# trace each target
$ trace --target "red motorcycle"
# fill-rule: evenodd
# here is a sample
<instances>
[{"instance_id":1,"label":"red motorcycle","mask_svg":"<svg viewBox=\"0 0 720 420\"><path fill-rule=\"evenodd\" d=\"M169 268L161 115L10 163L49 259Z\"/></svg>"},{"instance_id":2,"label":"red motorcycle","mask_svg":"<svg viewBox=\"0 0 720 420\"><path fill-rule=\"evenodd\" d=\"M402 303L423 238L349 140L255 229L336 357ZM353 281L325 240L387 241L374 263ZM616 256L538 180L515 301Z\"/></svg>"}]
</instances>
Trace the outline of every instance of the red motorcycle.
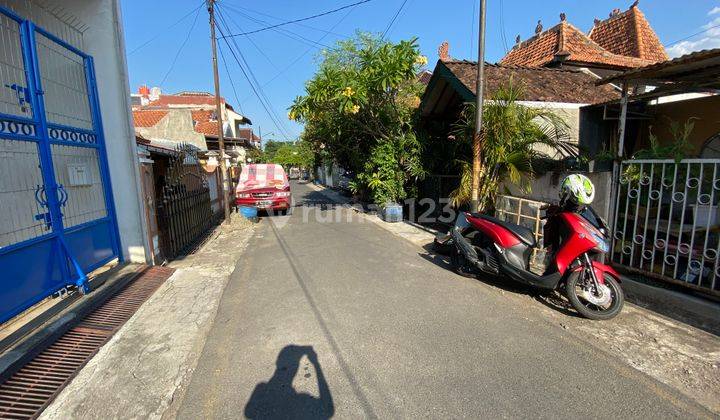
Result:
<instances>
[{"instance_id":1,"label":"red motorcycle","mask_svg":"<svg viewBox=\"0 0 720 420\"><path fill-rule=\"evenodd\" d=\"M614 269L593 259L597 255L609 252L609 243L607 237L607 225L590 206L575 206L563 203L544 207L546 221L543 238L547 255L545 273L536 274L530 270L530 259L533 249L537 247L535 236L530 229L478 213L461 212L450 233L436 237L436 245L449 251L456 271L463 276L474 276L480 272L493 275L504 275L515 281L543 289L558 290L566 296L575 310L589 319L604 320L613 318L621 311L624 301L624 294L619 284L620 276Z\"/></svg>"}]
</instances>

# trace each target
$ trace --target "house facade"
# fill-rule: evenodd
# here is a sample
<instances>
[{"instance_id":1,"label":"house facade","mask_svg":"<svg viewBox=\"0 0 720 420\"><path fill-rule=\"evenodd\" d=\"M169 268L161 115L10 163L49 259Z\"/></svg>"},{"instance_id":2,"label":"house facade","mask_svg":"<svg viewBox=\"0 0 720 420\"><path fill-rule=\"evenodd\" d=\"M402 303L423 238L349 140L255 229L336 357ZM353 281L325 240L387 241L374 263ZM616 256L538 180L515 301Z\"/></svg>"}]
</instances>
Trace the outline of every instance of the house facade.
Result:
<instances>
[{"instance_id":1,"label":"house facade","mask_svg":"<svg viewBox=\"0 0 720 420\"><path fill-rule=\"evenodd\" d=\"M121 24L119 2L115 0L76 0L58 1L0 0L2 48L0 103L0 166L5 174L0 180L1 205L0 228L0 270L4 284L0 296L0 321L4 321L53 293L71 285L87 291L87 274L112 260L146 262L147 242L144 231L134 133L131 116L123 33Z\"/></svg>"}]
</instances>

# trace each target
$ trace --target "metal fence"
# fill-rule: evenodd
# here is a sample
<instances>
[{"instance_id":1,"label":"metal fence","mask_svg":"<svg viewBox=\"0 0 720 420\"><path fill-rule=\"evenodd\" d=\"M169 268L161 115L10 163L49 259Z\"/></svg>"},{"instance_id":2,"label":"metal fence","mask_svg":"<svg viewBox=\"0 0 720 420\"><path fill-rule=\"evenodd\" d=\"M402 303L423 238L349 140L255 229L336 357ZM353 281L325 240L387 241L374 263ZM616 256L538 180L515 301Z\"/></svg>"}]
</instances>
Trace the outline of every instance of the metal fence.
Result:
<instances>
[{"instance_id":1,"label":"metal fence","mask_svg":"<svg viewBox=\"0 0 720 420\"><path fill-rule=\"evenodd\" d=\"M496 217L501 220L520 225L528 228L533 232L538 245L532 252L530 264L533 269L544 270L545 249L543 241L543 229L546 221L541 219L541 207L547 203L540 201L531 200L513 196L503 195L498 195L496 201Z\"/></svg>"},{"instance_id":2,"label":"metal fence","mask_svg":"<svg viewBox=\"0 0 720 420\"><path fill-rule=\"evenodd\" d=\"M718 295L720 291L720 240L720 217L717 212L720 199L720 159L686 159L681 161L667 160L629 160L621 163L613 229L612 261L634 271L659 279Z\"/></svg>"},{"instance_id":3,"label":"metal fence","mask_svg":"<svg viewBox=\"0 0 720 420\"><path fill-rule=\"evenodd\" d=\"M158 221L164 258L171 259L181 254L200 238L212 225L215 220L211 205L210 194L206 174L199 163L196 152L192 146L182 145L177 148L177 153L173 155L165 179L165 184L159 193L158 206Z\"/></svg>"}]
</instances>

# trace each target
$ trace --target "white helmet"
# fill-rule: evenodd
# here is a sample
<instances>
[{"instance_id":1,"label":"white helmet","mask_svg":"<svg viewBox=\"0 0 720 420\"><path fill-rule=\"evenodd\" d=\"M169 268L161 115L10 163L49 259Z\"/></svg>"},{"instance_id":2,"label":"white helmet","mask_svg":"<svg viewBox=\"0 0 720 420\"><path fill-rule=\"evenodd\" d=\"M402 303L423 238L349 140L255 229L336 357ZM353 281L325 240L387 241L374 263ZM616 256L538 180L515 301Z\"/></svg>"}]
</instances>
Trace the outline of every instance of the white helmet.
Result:
<instances>
[{"instance_id":1,"label":"white helmet","mask_svg":"<svg viewBox=\"0 0 720 420\"><path fill-rule=\"evenodd\" d=\"M560 198L563 200L569 200L577 204L584 205L588 205L592 203L595 193L595 189L593 183L586 176L579 174L572 174L565 177L560 186Z\"/></svg>"}]
</instances>

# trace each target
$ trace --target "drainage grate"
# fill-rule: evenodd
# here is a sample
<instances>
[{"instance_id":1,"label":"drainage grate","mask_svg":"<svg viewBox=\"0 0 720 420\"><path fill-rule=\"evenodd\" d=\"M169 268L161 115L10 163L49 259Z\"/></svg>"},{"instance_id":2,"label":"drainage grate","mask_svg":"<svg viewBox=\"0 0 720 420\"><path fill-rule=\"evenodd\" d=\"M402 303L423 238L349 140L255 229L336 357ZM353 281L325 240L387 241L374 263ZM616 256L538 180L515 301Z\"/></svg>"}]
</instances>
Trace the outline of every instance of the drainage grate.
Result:
<instances>
[{"instance_id":1,"label":"drainage grate","mask_svg":"<svg viewBox=\"0 0 720 420\"><path fill-rule=\"evenodd\" d=\"M127 286L106 301L29 362L0 386L0 419L27 419L37 417L82 368L109 339L137 310L168 277L173 273L173 269L158 266L150 268L140 275Z\"/></svg>"}]
</instances>

